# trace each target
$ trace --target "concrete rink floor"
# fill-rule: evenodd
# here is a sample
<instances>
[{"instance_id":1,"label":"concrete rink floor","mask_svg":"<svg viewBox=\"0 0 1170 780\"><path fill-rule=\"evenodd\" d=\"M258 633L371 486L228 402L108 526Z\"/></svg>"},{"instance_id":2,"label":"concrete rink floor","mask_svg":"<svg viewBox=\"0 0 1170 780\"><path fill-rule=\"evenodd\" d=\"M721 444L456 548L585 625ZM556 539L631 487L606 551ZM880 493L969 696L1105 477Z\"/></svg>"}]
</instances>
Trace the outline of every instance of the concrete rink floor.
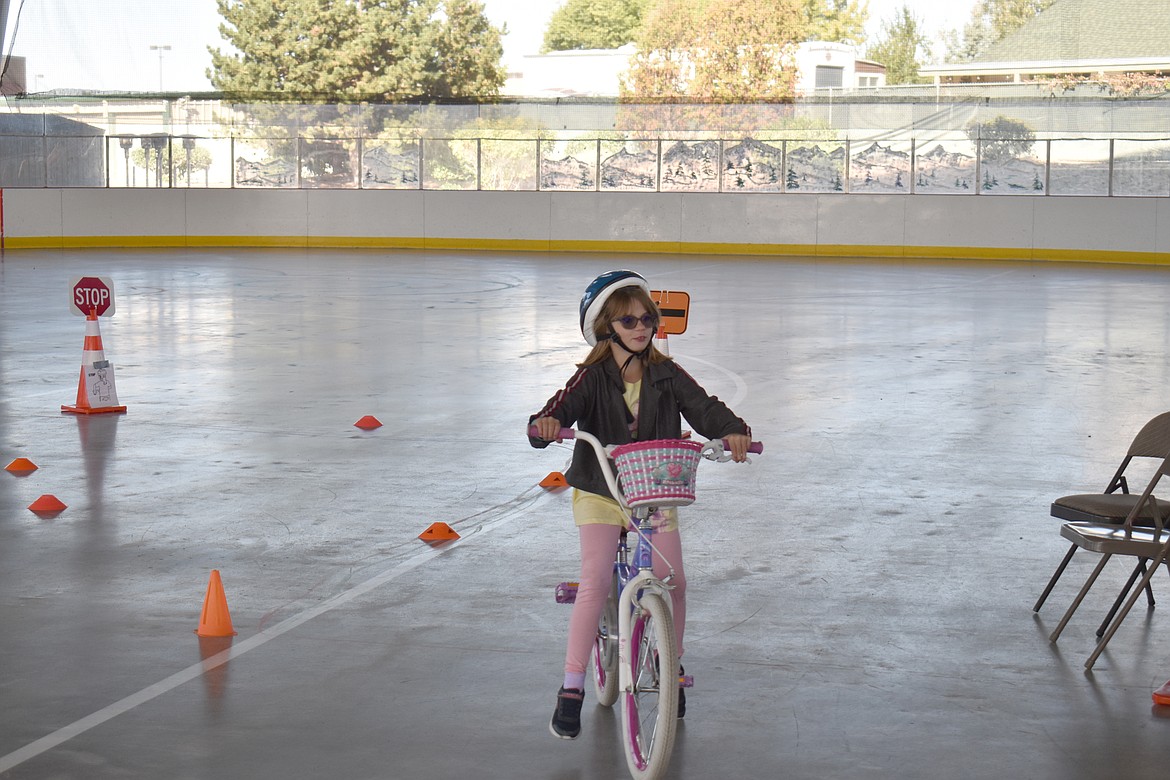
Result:
<instances>
[{"instance_id":1,"label":"concrete rink floor","mask_svg":"<svg viewBox=\"0 0 1170 780\"><path fill-rule=\"evenodd\" d=\"M546 730L561 672L568 608L553 603L554 584L575 577L578 551L566 493L547 493L536 482L566 464L568 448L530 449L523 423L566 379L587 350L576 329L578 299L589 278L614 266L640 269L655 287L691 293L689 330L669 340L677 360L750 422L768 449L750 465L704 464L696 504L682 512L689 590L686 669L696 677L670 771L672 778L1165 778L1170 709L1153 706L1149 692L1170 678L1170 617L1140 601L1090 675L1083 670L1098 625L1130 566L1114 562L1055 646L1047 638L1095 559L1082 552L1038 616L1030 608L1066 547L1047 508L1057 495L1102 490L1139 426L1169 407L1170 270L1138 267L738 259L706 257L241 250L234 251L11 251L0 263L0 461L26 456L41 468L24 478L0 471L0 776L6 778L331 778L613 779L625 776L614 713L586 700L581 738L557 741ZM58 412L74 399L85 322L68 313L69 285L81 274L113 278L117 312L100 326L126 415L79 417ZM194 634L211 570L220 570L237 637L202 641ZM450 523L462 539L433 549L416 537L435 521ZM69 507L51 519L26 509L41 494L54 494ZM367 433L353 424L366 414L385 424ZM1162 574L1155 591L1170 601Z\"/></svg>"}]
</instances>

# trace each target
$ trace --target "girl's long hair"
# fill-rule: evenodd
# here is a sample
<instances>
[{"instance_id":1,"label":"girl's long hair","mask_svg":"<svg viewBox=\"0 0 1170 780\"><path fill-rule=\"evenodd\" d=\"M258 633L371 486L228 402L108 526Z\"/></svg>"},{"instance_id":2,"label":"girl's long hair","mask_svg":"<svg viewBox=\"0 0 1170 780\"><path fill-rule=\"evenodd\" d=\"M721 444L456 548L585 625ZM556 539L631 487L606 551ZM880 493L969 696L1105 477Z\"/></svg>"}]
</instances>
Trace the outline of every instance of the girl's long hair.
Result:
<instances>
[{"instance_id":1,"label":"girl's long hair","mask_svg":"<svg viewBox=\"0 0 1170 780\"><path fill-rule=\"evenodd\" d=\"M661 312L645 290L636 286L628 286L617 289L607 298L593 325L596 344L582 362L577 365L583 367L599 363L611 358L610 337L612 332L612 321L629 312L633 307L634 302L640 302L648 313L653 314L661 322ZM652 341L645 361L653 364L668 362L671 358L659 351Z\"/></svg>"}]
</instances>

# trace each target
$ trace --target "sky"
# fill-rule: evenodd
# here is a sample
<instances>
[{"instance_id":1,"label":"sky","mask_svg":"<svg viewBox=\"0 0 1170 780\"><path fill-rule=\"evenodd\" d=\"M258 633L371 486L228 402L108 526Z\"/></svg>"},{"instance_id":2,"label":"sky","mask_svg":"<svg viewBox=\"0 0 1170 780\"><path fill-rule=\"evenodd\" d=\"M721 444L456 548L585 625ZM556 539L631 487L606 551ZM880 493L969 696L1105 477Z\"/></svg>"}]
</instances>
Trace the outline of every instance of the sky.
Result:
<instances>
[{"instance_id":1,"label":"sky","mask_svg":"<svg viewBox=\"0 0 1170 780\"><path fill-rule=\"evenodd\" d=\"M87 89L107 91L208 91L212 88L204 73L211 63L207 46L228 48L218 32L219 16L215 0L22 0L10 0L8 26L4 39L4 52L26 57L27 90L34 92L61 89ZM486 12L492 23L507 26L504 61L508 64L539 51L547 21L563 0L484 0ZM963 28L975 0L868 0L870 13L867 34L877 37L883 21L889 21L904 4L918 17L932 40L939 40L943 31Z\"/></svg>"}]
</instances>

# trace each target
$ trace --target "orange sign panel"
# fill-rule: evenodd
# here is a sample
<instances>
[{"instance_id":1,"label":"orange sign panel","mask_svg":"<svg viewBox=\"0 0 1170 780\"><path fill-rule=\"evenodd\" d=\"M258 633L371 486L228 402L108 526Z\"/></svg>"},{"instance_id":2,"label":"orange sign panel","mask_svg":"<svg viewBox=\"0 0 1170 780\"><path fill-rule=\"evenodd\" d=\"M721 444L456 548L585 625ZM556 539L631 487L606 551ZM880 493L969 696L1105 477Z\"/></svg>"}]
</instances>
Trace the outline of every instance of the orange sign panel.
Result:
<instances>
[{"instance_id":1,"label":"orange sign panel","mask_svg":"<svg viewBox=\"0 0 1170 780\"><path fill-rule=\"evenodd\" d=\"M684 333L687 326L690 298L688 293L679 291L650 291L651 298L658 305L662 318L661 325L667 335L678 335Z\"/></svg>"}]
</instances>

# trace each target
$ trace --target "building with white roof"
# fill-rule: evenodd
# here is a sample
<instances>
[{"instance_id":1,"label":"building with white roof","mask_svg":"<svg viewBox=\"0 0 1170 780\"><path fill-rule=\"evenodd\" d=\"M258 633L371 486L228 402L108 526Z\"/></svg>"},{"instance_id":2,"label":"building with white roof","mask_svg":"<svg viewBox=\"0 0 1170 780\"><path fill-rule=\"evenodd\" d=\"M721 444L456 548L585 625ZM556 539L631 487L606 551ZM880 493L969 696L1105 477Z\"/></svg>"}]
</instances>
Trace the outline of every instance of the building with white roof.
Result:
<instances>
[{"instance_id":1,"label":"building with white roof","mask_svg":"<svg viewBox=\"0 0 1170 780\"><path fill-rule=\"evenodd\" d=\"M617 49L560 51L522 57L514 63L503 91L507 96L538 98L580 97L615 98L619 95L621 78L636 50L632 43ZM857 50L842 43L812 41L799 44L794 55L797 70L797 95L808 95L820 90L869 88L885 86L885 66L858 57Z\"/></svg>"}]
</instances>

